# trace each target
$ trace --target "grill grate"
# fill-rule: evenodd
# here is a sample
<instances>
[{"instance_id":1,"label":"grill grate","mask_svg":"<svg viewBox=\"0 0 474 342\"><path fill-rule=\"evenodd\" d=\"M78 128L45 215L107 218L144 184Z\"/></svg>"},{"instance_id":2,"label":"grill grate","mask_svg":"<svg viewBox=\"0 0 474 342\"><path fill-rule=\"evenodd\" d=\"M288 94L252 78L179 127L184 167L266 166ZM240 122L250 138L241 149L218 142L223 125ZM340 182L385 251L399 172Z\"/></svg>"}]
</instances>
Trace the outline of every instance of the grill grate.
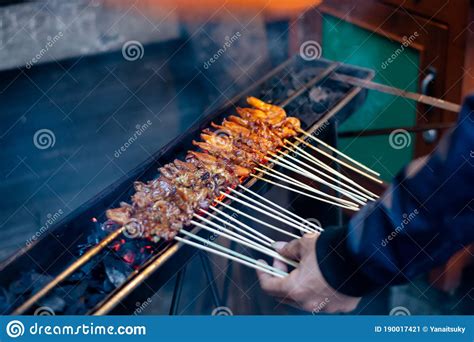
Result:
<instances>
[{"instance_id":1,"label":"grill grate","mask_svg":"<svg viewBox=\"0 0 474 342\"><path fill-rule=\"evenodd\" d=\"M243 104L246 96L253 95L268 101L272 99L287 99L281 102L289 115L298 117L302 123L302 127L313 133L326 122L335 120L342 121L363 102L366 93L362 89L331 80L328 76L336 69L338 73L369 80L373 75L372 71L323 60L307 61L294 57L275 69L250 88L245 90L217 110L209 114L184 134L174 140L137 169L60 222L35 244L21 251L1 267L2 276L0 284L6 291L10 305L3 311L8 314L35 293L54 276L67 267L70 259L62 260L60 256L65 253L64 246L76 253L74 257L80 257L90 247L95 245L110 232L118 228L107 222L100 224L106 209L128 199L133 191L132 184L136 179L146 180L156 177L157 165L161 165L183 156L188 149L193 149L191 142L212 121L218 121L233 111L234 107ZM104 314L112 312L131 313L135 308L135 304L148 297L146 292L155 291L179 271L196 251L186 246L182 246L174 242L161 242L156 245L137 239L119 237L82 268L74 273L26 312L32 312L40 305L58 308L56 314ZM44 275L36 271L30 261L32 257L45 265L53 264L50 275ZM153 288L143 292L143 281L149 278L159 269L159 276L153 278ZM42 278L34 289L30 286L32 278ZM256 181L252 179L245 184L250 187Z\"/></svg>"}]
</instances>

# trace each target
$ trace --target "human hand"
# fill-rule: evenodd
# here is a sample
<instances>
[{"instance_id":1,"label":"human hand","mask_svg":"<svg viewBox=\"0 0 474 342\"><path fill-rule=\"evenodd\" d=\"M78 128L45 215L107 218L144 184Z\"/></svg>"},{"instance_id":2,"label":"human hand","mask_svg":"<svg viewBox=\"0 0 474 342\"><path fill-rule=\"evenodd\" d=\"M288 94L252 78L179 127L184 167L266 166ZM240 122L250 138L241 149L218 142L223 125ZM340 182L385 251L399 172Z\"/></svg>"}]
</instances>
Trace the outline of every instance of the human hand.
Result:
<instances>
[{"instance_id":1,"label":"human hand","mask_svg":"<svg viewBox=\"0 0 474 342\"><path fill-rule=\"evenodd\" d=\"M348 312L354 310L359 302L361 298L352 297L339 293L328 284L324 278L319 268L317 261L315 247L318 235L314 234L307 234L303 238L292 241L288 243L280 242L275 243L275 247L281 255L294 260L299 261L299 267L295 269L285 278L278 278L261 271L257 271L258 276L262 289L269 294L278 298L284 303L315 313L322 312L330 313L341 312ZM287 265L276 259L273 265L282 270L287 271Z\"/></svg>"}]
</instances>

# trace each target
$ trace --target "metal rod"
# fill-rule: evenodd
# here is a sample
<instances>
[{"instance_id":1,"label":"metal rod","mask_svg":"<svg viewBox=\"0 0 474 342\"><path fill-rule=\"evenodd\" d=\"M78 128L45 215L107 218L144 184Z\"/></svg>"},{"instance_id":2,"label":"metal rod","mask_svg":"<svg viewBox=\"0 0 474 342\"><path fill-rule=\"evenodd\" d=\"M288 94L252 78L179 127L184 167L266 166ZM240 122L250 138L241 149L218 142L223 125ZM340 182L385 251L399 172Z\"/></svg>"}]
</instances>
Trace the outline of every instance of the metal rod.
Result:
<instances>
[{"instance_id":1,"label":"metal rod","mask_svg":"<svg viewBox=\"0 0 474 342\"><path fill-rule=\"evenodd\" d=\"M175 286L174 289L171 303L170 308L169 315L177 315L179 306L179 303L181 295L184 282L184 278L186 270L186 265L181 269L179 270L176 276Z\"/></svg>"},{"instance_id":2,"label":"metal rod","mask_svg":"<svg viewBox=\"0 0 474 342\"><path fill-rule=\"evenodd\" d=\"M48 293L56 286L84 265L96 255L111 242L121 234L125 231L125 227L123 226L118 229L107 236L96 245L90 249L83 255L74 262L64 270L57 276L20 306L13 311L12 315L19 315L23 314L34 305L37 301L43 297Z\"/></svg>"},{"instance_id":3,"label":"metal rod","mask_svg":"<svg viewBox=\"0 0 474 342\"><path fill-rule=\"evenodd\" d=\"M404 90L390 86L359 78L351 76L341 74L337 73L333 73L330 78L336 81L347 83L355 86L373 90L397 96L406 98L422 103L435 107L443 109L457 113L461 110L461 106L458 104L450 102L444 100L429 96Z\"/></svg>"},{"instance_id":4,"label":"metal rod","mask_svg":"<svg viewBox=\"0 0 474 342\"><path fill-rule=\"evenodd\" d=\"M208 256L204 252L200 252L202 253L199 253L203 269L209 285L214 303L215 307L219 307L221 306L221 302L216 284L215 280L209 260Z\"/></svg>"}]
</instances>

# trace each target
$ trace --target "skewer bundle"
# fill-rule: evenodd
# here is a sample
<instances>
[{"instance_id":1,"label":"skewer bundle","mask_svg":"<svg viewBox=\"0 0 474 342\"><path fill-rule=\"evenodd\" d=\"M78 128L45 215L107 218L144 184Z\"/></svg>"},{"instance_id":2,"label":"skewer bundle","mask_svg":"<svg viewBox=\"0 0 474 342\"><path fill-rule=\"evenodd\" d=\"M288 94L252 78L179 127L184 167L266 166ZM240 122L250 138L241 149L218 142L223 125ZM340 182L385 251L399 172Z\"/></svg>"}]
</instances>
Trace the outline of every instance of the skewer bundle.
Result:
<instances>
[{"instance_id":1,"label":"skewer bundle","mask_svg":"<svg viewBox=\"0 0 474 342\"><path fill-rule=\"evenodd\" d=\"M85 254L16 310L15 314L21 314L58 284L82 266L119 235L130 229L153 241L161 239L174 240L229 259L249 267L263 271L277 277L285 277L287 273L193 233L187 227L194 226L226 239L237 243L246 248L277 259L293 267L297 267L297 263L278 254L273 248L274 240L225 211L230 211L291 239L302 238L292 231L313 235L322 231L322 227L299 216L242 185L242 180L254 178L316 200L349 210L356 211L368 202L378 199L376 195L314 155L307 152L302 145L324 157L377 183L382 183L379 174L301 129L298 118L287 117L283 108L269 104L252 97L247 99L252 108L238 108L239 117L231 116L220 125L212 124L216 131L206 129L201 136L203 142L194 142L203 152L190 151L185 161L176 160L160 169L160 177L147 183L135 182L136 193L132 196L132 204L122 203L121 208L107 210L108 218L120 224L121 228L111 234ZM282 228L247 213L226 202L226 199L278 222ZM328 194L320 189L292 177L285 171L289 171L312 182L317 183L334 191L338 196ZM279 166L281 171L276 170L271 164ZM308 140L299 138L299 133Z\"/></svg>"}]
</instances>

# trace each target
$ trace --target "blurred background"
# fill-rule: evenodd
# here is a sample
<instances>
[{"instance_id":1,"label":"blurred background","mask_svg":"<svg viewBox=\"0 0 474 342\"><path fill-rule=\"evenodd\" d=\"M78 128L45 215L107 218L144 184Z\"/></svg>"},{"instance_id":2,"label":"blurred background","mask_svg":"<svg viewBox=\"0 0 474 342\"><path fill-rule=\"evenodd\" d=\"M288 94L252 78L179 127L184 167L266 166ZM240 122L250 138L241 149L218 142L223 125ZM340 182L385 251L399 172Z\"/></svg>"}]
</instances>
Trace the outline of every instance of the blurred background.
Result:
<instances>
[{"instance_id":1,"label":"blurred background","mask_svg":"<svg viewBox=\"0 0 474 342\"><path fill-rule=\"evenodd\" d=\"M2 196L0 207L0 259L5 260L17 250L24 247L33 234L49 220L66 215L134 168L205 115L299 51L304 42L317 41L323 58L373 69L376 81L411 91L420 92L457 103L474 88L474 11L472 2L460 0L454 2L401 0L253 1L181 1L46 0L42 1L0 1L0 143L0 185ZM380 171L387 182L409 161L430 152L444 132L457 118L454 114L381 93L370 91L364 105L339 128L339 148L356 159ZM471 261L474 249L467 245L447 265L420 278L419 282L385 291L376 298L367 298L363 313L387 314L394 306L408 307L412 314L474 314ZM410 138L409 144L400 150L390 146L388 136L395 128L407 130ZM164 313L160 300L146 308L145 313ZM145 123L147 127L132 144L128 139ZM201 313L193 301L182 313ZM241 309L235 304L235 313L253 313L252 309ZM238 304L244 295L235 289ZM198 302L208 299L189 293ZM272 314L270 307L260 313ZM119 150L126 144L126 152Z\"/></svg>"}]
</instances>

